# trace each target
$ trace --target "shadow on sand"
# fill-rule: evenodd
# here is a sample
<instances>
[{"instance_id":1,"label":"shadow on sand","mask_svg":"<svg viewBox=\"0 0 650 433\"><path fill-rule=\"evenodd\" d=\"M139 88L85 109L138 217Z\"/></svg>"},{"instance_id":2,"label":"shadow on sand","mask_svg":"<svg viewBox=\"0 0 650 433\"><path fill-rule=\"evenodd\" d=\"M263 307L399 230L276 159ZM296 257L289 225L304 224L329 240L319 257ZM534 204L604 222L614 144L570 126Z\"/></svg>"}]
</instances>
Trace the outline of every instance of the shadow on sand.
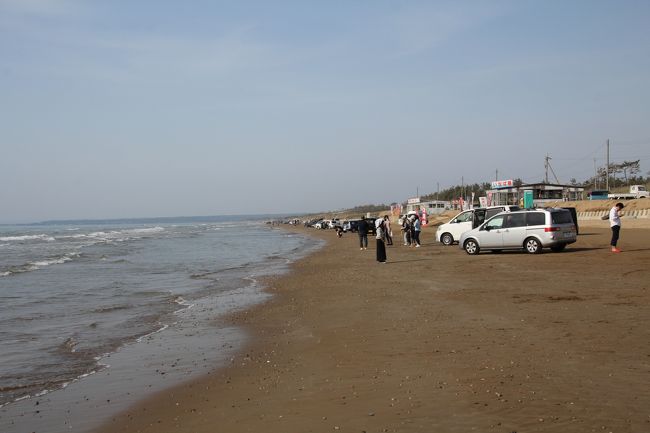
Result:
<instances>
[{"instance_id":1,"label":"shadow on sand","mask_svg":"<svg viewBox=\"0 0 650 433\"><path fill-rule=\"evenodd\" d=\"M430 261L431 261L431 258L422 258L418 259L400 260L393 261L387 260L387 264L407 263L411 262Z\"/></svg>"}]
</instances>

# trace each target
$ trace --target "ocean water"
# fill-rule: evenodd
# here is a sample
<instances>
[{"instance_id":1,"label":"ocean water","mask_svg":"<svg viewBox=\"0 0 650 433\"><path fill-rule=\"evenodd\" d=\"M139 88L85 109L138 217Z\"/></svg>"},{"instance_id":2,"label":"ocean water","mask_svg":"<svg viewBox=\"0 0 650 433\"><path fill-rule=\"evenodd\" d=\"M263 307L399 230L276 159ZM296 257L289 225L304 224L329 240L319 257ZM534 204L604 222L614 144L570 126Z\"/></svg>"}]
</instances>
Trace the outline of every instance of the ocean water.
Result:
<instances>
[{"instance_id":1,"label":"ocean water","mask_svg":"<svg viewBox=\"0 0 650 433\"><path fill-rule=\"evenodd\" d=\"M238 218L217 218L211 221L165 220L51 224L20 226L0 226L0 405L8 407L25 399L56 392L71 384L110 367L106 360L123 347L144 344L148 337L155 334L170 335L183 313L193 308L226 313L264 297L257 283L261 276L285 272L288 263L317 247L312 240L270 227L262 222ZM192 323L192 329L202 325Z\"/></svg>"}]
</instances>

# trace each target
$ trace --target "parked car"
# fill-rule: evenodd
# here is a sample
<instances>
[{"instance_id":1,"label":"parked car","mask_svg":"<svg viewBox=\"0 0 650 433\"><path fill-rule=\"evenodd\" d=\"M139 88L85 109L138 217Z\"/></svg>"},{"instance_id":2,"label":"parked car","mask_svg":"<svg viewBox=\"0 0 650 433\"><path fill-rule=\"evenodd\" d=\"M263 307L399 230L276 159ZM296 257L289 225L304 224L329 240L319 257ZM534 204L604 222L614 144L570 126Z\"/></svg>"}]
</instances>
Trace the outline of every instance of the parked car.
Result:
<instances>
[{"instance_id":1,"label":"parked car","mask_svg":"<svg viewBox=\"0 0 650 433\"><path fill-rule=\"evenodd\" d=\"M334 228L342 226L340 220L341 219L335 218L333 219L328 221L328 227L326 228L334 229Z\"/></svg>"},{"instance_id":2,"label":"parked car","mask_svg":"<svg viewBox=\"0 0 650 433\"><path fill-rule=\"evenodd\" d=\"M346 221L343 225L343 231L346 232L348 231L353 232L358 232L358 226L361 219L354 219ZM374 235L376 233L375 231L374 218L363 218L367 221L368 229L368 234Z\"/></svg>"},{"instance_id":3,"label":"parked car","mask_svg":"<svg viewBox=\"0 0 650 433\"><path fill-rule=\"evenodd\" d=\"M326 228L327 224L328 223L324 220L318 220L311 226L314 228L318 229L322 229Z\"/></svg>"},{"instance_id":4,"label":"parked car","mask_svg":"<svg viewBox=\"0 0 650 433\"><path fill-rule=\"evenodd\" d=\"M498 251L509 249L522 249L532 254L541 253L543 248L549 248L553 251L558 252L564 250L567 245L576 242L576 229L571 214L568 210L559 208L525 210L501 213L491 218L478 227L462 234L459 240L459 246L471 255L477 254L483 249Z\"/></svg>"},{"instance_id":5,"label":"parked car","mask_svg":"<svg viewBox=\"0 0 650 433\"><path fill-rule=\"evenodd\" d=\"M576 235L579 235L580 231L579 230L579 226L577 214L577 211L575 207L562 207L562 209L564 209L568 210L571 214L576 230Z\"/></svg>"},{"instance_id":6,"label":"parked car","mask_svg":"<svg viewBox=\"0 0 650 433\"><path fill-rule=\"evenodd\" d=\"M487 219L501 212L508 211L516 211L520 209L519 206L501 205L499 206L492 206L485 208L477 208L464 211L458 214L448 222L439 226L436 233L436 240L446 245L451 245L458 240L463 233L477 227Z\"/></svg>"},{"instance_id":7,"label":"parked car","mask_svg":"<svg viewBox=\"0 0 650 433\"><path fill-rule=\"evenodd\" d=\"M359 221L360 220L357 219L353 220L345 220L342 227L344 232L354 232L358 231L358 225Z\"/></svg>"}]
</instances>

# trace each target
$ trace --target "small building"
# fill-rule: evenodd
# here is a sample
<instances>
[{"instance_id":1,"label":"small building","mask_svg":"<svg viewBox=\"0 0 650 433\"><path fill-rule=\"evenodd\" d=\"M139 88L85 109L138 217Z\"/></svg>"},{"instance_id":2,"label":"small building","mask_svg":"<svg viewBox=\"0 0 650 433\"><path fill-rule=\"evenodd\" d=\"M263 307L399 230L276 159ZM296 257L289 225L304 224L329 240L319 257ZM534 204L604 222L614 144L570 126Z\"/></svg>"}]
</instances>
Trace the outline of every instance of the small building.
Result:
<instances>
[{"instance_id":1,"label":"small building","mask_svg":"<svg viewBox=\"0 0 650 433\"><path fill-rule=\"evenodd\" d=\"M550 184L545 183L523 184L519 186L514 186L511 181L499 181L500 184L495 185L496 182L492 182L492 189L487 191L488 201L491 205L522 205L523 201L524 191L532 191L533 195L533 202L535 206L544 206L548 203L559 201L578 201L584 199L584 188L574 185Z\"/></svg>"},{"instance_id":2,"label":"small building","mask_svg":"<svg viewBox=\"0 0 650 433\"><path fill-rule=\"evenodd\" d=\"M528 184L520 186L521 196L523 198L523 191L528 190L533 190L533 200L535 205L543 205L550 202L559 201L578 201L584 199L584 188L573 185L552 184L539 183L535 184Z\"/></svg>"},{"instance_id":3,"label":"small building","mask_svg":"<svg viewBox=\"0 0 650 433\"><path fill-rule=\"evenodd\" d=\"M408 199L406 207L406 213L413 211L418 211L422 209L426 210L426 214L438 214L443 212L446 210L451 209L451 202L447 201L440 201L436 200L426 201L421 201L419 197Z\"/></svg>"}]
</instances>

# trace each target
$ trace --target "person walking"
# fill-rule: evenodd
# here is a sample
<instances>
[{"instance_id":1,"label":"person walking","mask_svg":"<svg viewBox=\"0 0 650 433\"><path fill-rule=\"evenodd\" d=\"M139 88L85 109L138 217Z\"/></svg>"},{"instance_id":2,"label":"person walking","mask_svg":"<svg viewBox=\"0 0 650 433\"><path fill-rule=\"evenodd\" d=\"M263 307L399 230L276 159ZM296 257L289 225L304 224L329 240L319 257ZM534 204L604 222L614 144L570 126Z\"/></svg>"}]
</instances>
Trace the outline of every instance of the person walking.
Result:
<instances>
[{"instance_id":1,"label":"person walking","mask_svg":"<svg viewBox=\"0 0 650 433\"><path fill-rule=\"evenodd\" d=\"M386 255L385 240L386 232L384 218L379 218L375 221L376 233L376 260L380 263L385 263L387 259Z\"/></svg>"},{"instance_id":2,"label":"person walking","mask_svg":"<svg viewBox=\"0 0 650 433\"><path fill-rule=\"evenodd\" d=\"M611 251L615 253L619 253L622 251L617 248L617 243L619 239L620 229L621 227L620 212L624 207L623 203L618 202L615 206L610 209L609 215L610 225L612 233L612 236L610 244L611 246Z\"/></svg>"},{"instance_id":3,"label":"person walking","mask_svg":"<svg viewBox=\"0 0 650 433\"><path fill-rule=\"evenodd\" d=\"M391 225L390 220L388 215L384 215L384 224L385 234L386 244L390 246L393 245L392 234Z\"/></svg>"},{"instance_id":4,"label":"person walking","mask_svg":"<svg viewBox=\"0 0 650 433\"><path fill-rule=\"evenodd\" d=\"M368 231L369 227L367 222L363 216L360 221L358 223L358 232L360 244L360 250L364 250L367 249L368 243Z\"/></svg>"}]
</instances>

